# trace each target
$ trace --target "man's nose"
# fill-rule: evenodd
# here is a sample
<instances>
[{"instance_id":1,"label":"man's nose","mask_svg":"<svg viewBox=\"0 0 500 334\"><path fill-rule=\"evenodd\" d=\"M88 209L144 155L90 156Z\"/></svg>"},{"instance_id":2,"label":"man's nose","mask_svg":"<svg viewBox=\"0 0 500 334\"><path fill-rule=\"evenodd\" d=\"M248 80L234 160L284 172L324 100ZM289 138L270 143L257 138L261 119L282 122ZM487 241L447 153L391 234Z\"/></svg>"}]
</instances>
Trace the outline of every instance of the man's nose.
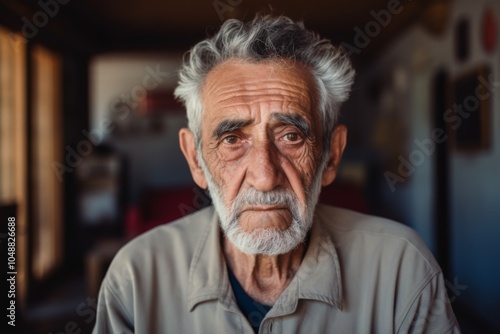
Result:
<instances>
[{"instance_id":1,"label":"man's nose","mask_svg":"<svg viewBox=\"0 0 500 334\"><path fill-rule=\"evenodd\" d=\"M279 154L272 143L267 143L252 147L252 153L248 156L249 164L247 171L247 182L257 190L262 191L269 191L274 189L278 186L281 186L283 182L284 176L281 165Z\"/></svg>"}]
</instances>

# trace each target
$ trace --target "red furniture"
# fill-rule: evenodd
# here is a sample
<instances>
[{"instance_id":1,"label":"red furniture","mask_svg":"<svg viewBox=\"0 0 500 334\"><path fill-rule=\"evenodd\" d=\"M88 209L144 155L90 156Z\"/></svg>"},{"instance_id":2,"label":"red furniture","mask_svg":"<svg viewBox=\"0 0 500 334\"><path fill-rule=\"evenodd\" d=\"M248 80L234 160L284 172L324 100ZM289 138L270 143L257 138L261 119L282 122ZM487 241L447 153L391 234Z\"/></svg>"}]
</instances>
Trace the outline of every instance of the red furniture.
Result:
<instances>
[{"instance_id":1,"label":"red furniture","mask_svg":"<svg viewBox=\"0 0 500 334\"><path fill-rule=\"evenodd\" d=\"M170 222L204 207L210 203L208 196L201 190L195 186L185 186L187 187L167 188L151 189L144 193L143 197L139 205L134 205L129 207L126 212L125 219L125 230L128 237L133 237L146 231L158 225Z\"/></svg>"},{"instance_id":2,"label":"red furniture","mask_svg":"<svg viewBox=\"0 0 500 334\"><path fill-rule=\"evenodd\" d=\"M189 187L151 189L145 193L139 205L130 206L126 213L126 222L125 226L126 236L130 238L142 233L158 225L170 222L204 207L210 203L208 196L200 189L194 186ZM322 189L319 202L366 213L368 210L361 188L353 185L340 183L335 183Z\"/></svg>"}]
</instances>

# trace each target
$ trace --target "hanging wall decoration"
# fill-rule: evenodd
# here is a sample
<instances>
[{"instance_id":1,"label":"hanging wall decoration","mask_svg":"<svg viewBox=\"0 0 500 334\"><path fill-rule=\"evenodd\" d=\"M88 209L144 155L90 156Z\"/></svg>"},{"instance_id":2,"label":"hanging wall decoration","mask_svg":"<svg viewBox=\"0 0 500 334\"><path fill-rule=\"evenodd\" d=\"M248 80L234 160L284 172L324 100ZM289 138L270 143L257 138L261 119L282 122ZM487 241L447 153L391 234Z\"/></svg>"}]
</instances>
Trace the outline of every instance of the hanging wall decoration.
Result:
<instances>
[{"instance_id":1,"label":"hanging wall decoration","mask_svg":"<svg viewBox=\"0 0 500 334\"><path fill-rule=\"evenodd\" d=\"M425 30L431 35L437 37L442 37L446 30L446 28L450 21L451 5L451 0L435 0L429 2L426 7L422 13L421 18L421 22Z\"/></svg>"},{"instance_id":2,"label":"hanging wall decoration","mask_svg":"<svg viewBox=\"0 0 500 334\"><path fill-rule=\"evenodd\" d=\"M485 64L474 69L455 78L452 82L450 96L451 100L449 105L454 106L446 111L443 117L448 126L448 130L454 148L460 151L466 151L471 152L484 150L491 148L491 98L493 93L491 88L490 77L491 69Z\"/></svg>"},{"instance_id":3,"label":"hanging wall decoration","mask_svg":"<svg viewBox=\"0 0 500 334\"><path fill-rule=\"evenodd\" d=\"M492 53L495 51L497 42L497 32L496 21L495 17L494 12L491 8L485 10L482 18L481 27L481 39L482 45L486 53Z\"/></svg>"},{"instance_id":4,"label":"hanging wall decoration","mask_svg":"<svg viewBox=\"0 0 500 334\"><path fill-rule=\"evenodd\" d=\"M466 18L462 18L457 21L455 32L455 55L457 60L461 62L465 62L468 58L470 53L470 26L469 22Z\"/></svg>"}]
</instances>

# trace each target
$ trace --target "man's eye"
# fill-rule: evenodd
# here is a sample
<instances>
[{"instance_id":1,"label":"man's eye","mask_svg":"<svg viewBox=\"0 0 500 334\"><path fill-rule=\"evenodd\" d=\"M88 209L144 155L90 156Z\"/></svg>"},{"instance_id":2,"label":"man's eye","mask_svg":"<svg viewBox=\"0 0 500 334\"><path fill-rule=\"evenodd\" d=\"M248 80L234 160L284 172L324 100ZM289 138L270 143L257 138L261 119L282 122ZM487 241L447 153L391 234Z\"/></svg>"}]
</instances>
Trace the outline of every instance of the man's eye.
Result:
<instances>
[{"instance_id":1,"label":"man's eye","mask_svg":"<svg viewBox=\"0 0 500 334\"><path fill-rule=\"evenodd\" d=\"M222 140L226 143L229 144L236 144L238 140L238 137L234 135L230 135L226 137Z\"/></svg>"},{"instance_id":2,"label":"man's eye","mask_svg":"<svg viewBox=\"0 0 500 334\"><path fill-rule=\"evenodd\" d=\"M293 133L288 133L283 136L284 140L291 142L295 142L299 140L300 140L300 136L296 133L292 132Z\"/></svg>"}]
</instances>

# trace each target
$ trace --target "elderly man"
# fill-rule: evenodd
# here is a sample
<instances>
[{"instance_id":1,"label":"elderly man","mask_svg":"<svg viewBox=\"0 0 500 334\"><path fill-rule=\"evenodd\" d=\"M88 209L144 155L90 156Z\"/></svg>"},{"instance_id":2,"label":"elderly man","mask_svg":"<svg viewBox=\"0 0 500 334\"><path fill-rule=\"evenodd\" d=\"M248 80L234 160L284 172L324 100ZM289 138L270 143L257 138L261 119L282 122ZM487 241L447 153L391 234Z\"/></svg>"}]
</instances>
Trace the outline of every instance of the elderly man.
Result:
<instances>
[{"instance_id":1,"label":"elderly man","mask_svg":"<svg viewBox=\"0 0 500 334\"><path fill-rule=\"evenodd\" d=\"M176 96L185 103L190 127L179 132L180 145L197 185L210 191L213 206L146 233L130 242L117 254L101 286L95 333L456 333L459 329L448 300L441 270L428 250L412 230L395 222L317 204L320 188L333 182L346 142L346 128L336 123L340 105L347 99L353 80L354 72L348 59L332 44L285 17L258 16L250 23L228 20L216 35L194 46L182 66Z\"/></svg>"}]
</instances>

